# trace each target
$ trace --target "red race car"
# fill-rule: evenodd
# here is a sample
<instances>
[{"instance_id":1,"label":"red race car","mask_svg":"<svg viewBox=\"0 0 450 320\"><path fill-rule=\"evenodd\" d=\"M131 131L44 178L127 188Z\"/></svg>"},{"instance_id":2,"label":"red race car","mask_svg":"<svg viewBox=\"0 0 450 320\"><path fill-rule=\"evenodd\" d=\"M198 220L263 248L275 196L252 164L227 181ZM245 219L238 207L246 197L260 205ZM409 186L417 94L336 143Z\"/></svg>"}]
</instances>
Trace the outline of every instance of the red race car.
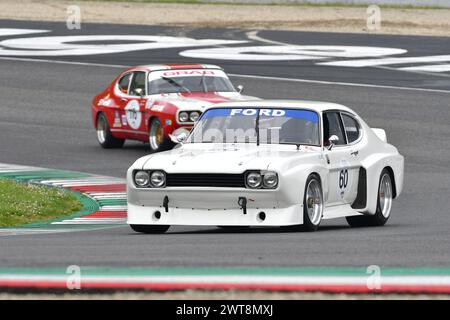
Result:
<instances>
[{"instance_id":1,"label":"red race car","mask_svg":"<svg viewBox=\"0 0 450 320\"><path fill-rule=\"evenodd\" d=\"M184 65L152 65L130 68L121 73L108 87L108 88L93 99L92 110L92 115L97 134L98 141L103 148L118 148L122 147L126 139L148 142L152 151L160 151L170 149L173 145L168 135L177 129L182 128L190 130L205 108L212 104L233 100L253 100L258 98L241 95L242 87L238 87L239 91L235 89L222 68L212 65Z\"/></svg>"}]
</instances>

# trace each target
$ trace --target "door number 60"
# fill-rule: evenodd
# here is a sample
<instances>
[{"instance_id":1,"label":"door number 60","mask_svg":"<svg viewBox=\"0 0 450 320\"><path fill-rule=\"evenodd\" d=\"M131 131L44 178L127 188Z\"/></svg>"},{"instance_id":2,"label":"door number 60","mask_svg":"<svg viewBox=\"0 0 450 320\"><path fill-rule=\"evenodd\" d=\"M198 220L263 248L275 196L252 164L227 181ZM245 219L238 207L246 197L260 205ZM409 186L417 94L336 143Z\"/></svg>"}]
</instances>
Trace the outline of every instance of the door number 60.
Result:
<instances>
[{"instance_id":1,"label":"door number 60","mask_svg":"<svg viewBox=\"0 0 450 320\"><path fill-rule=\"evenodd\" d=\"M346 169L344 169L340 171L339 178L339 187L340 189L345 188L347 187L348 181L348 170Z\"/></svg>"}]
</instances>

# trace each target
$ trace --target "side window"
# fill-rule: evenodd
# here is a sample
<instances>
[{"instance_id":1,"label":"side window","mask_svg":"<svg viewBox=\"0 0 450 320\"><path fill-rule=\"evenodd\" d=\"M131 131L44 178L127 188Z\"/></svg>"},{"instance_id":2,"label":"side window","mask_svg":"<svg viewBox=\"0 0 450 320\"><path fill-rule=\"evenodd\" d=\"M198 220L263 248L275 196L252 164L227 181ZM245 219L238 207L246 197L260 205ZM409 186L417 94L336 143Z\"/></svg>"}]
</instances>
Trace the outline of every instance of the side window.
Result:
<instances>
[{"instance_id":1,"label":"side window","mask_svg":"<svg viewBox=\"0 0 450 320\"><path fill-rule=\"evenodd\" d=\"M345 137L341 122L339 112L325 112L323 118L324 144L325 146L329 145L329 138L335 134L340 140L335 144L340 145L345 145L346 143Z\"/></svg>"},{"instance_id":2,"label":"side window","mask_svg":"<svg viewBox=\"0 0 450 320\"><path fill-rule=\"evenodd\" d=\"M129 73L125 75L118 81L118 86L120 91L125 94L128 94L128 89L130 81L132 74L133 73Z\"/></svg>"},{"instance_id":3,"label":"side window","mask_svg":"<svg viewBox=\"0 0 450 320\"><path fill-rule=\"evenodd\" d=\"M130 89L130 95L134 95L135 96L140 95L135 91L140 88L145 95L146 79L146 73L144 72L134 72L134 75L131 82Z\"/></svg>"},{"instance_id":4,"label":"side window","mask_svg":"<svg viewBox=\"0 0 450 320\"><path fill-rule=\"evenodd\" d=\"M351 143L359 139L360 133L360 127L357 121L352 117L346 114L342 114L342 118L344 125L345 130L347 137L348 143Z\"/></svg>"}]
</instances>

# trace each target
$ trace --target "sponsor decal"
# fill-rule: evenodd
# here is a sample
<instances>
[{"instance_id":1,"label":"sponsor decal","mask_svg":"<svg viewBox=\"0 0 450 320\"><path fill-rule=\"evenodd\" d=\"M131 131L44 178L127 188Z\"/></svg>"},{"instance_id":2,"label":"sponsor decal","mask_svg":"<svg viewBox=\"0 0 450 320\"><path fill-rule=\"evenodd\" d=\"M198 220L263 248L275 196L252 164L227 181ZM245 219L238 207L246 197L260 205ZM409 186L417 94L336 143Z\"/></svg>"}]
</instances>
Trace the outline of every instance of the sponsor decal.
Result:
<instances>
[{"instance_id":1,"label":"sponsor decal","mask_svg":"<svg viewBox=\"0 0 450 320\"><path fill-rule=\"evenodd\" d=\"M142 121L142 114L140 111L139 102L136 100L130 100L125 108L126 121L127 120L129 126L133 129L139 129L140 126Z\"/></svg>"},{"instance_id":2,"label":"sponsor decal","mask_svg":"<svg viewBox=\"0 0 450 320\"><path fill-rule=\"evenodd\" d=\"M113 127L121 127L121 123L120 116L118 111L116 111L115 114L114 120Z\"/></svg>"},{"instance_id":3,"label":"sponsor decal","mask_svg":"<svg viewBox=\"0 0 450 320\"><path fill-rule=\"evenodd\" d=\"M258 112L261 117L281 117L301 119L317 123L319 120L318 116L316 112L307 110L299 109L288 109L256 108L234 108L232 109L211 109L205 113L202 119L213 117L236 116L256 116Z\"/></svg>"},{"instance_id":4,"label":"sponsor decal","mask_svg":"<svg viewBox=\"0 0 450 320\"><path fill-rule=\"evenodd\" d=\"M189 76L216 75L216 73L212 70L182 70L178 71L169 71L163 72L162 76L168 77L185 76Z\"/></svg>"},{"instance_id":5,"label":"sponsor decal","mask_svg":"<svg viewBox=\"0 0 450 320\"><path fill-rule=\"evenodd\" d=\"M150 99L148 99L145 106L145 109L151 109L155 102L154 100Z\"/></svg>"},{"instance_id":6,"label":"sponsor decal","mask_svg":"<svg viewBox=\"0 0 450 320\"><path fill-rule=\"evenodd\" d=\"M169 126L172 125L172 120L168 119L166 119L165 124Z\"/></svg>"},{"instance_id":7,"label":"sponsor decal","mask_svg":"<svg viewBox=\"0 0 450 320\"><path fill-rule=\"evenodd\" d=\"M125 126L127 125L127 119L125 114L123 115L122 116L122 125Z\"/></svg>"},{"instance_id":8,"label":"sponsor decal","mask_svg":"<svg viewBox=\"0 0 450 320\"><path fill-rule=\"evenodd\" d=\"M279 117L279 116L283 116L287 113L283 110L277 109L259 109L259 114L261 115ZM242 115L256 115L258 110L256 109L231 109L230 116L241 114Z\"/></svg>"},{"instance_id":9,"label":"sponsor decal","mask_svg":"<svg viewBox=\"0 0 450 320\"><path fill-rule=\"evenodd\" d=\"M151 109L153 111L158 112L162 112L165 108L165 106L163 105L153 105Z\"/></svg>"},{"instance_id":10,"label":"sponsor decal","mask_svg":"<svg viewBox=\"0 0 450 320\"><path fill-rule=\"evenodd\" d=\"M102 106L109 107L111 105L112 101L110 98L110 94L107 94L104 98L100 99L98 103L98 106Z\"/></svg>"}]
</instances>

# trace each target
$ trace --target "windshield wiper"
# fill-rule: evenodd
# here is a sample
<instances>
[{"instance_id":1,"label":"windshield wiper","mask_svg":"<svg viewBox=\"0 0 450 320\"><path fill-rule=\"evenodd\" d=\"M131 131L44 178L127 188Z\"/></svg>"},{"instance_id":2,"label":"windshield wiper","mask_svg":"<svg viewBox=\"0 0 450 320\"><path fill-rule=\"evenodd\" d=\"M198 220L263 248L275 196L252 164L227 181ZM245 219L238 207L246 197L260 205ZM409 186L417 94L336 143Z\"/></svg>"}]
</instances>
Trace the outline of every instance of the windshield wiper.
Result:
<instances>
[{"instance_id":1,"label":"windshield wiper","mask_svg":"<svg viewBox=\"0 0 450 320\"><path fill-rule=\"evenodd\" d=\"M191 90L174 80L174 79L167 77L162 76L161 78L166 81L178 87L183 89L189 93L191 93Z\"/></svg>"}]
</instances>

